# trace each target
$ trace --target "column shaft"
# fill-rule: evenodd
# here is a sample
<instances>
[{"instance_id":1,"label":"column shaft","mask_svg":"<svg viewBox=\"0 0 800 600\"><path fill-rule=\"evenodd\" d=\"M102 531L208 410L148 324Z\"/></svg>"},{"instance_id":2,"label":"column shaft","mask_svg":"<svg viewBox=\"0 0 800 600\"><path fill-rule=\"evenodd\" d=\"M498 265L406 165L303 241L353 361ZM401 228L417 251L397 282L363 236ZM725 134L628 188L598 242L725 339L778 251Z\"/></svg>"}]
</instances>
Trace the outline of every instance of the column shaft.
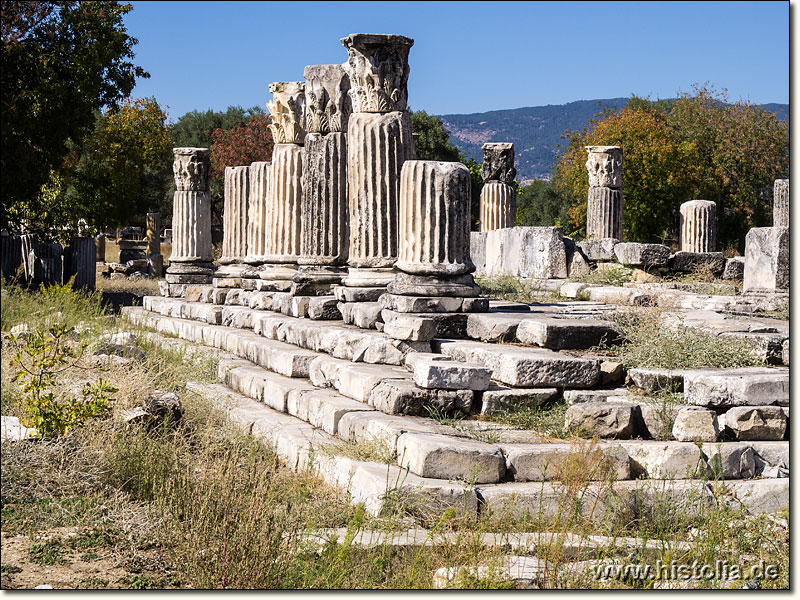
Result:
<instances>
[{"instance_id":1,"label":"column shaft","mask_svg":"<svg viewBox=\"0 0 800 600\"><path fill-rule=\"evenodd\" d=\"M516 226L516 192L514 186L498 181L487 181L481 190L480 203L480 231L488 231Z\"/></svg>"},{"instance_id":2,"label":"column shaft","mask_svg":"<svg viewBox=\"0 0 800 600\"><path fill-rule=\"evenodd\" d=\"M300 244L302 196L302 161L303 149L299 144L275 144L273 155L270 193L268 195L266 218L266 246L267 262L276 263L296 263L301 251Z\"/></svg>"},{"instance_id":3,"label":"column shaft","mask_svg":"<svg viewBox=\"0 0 800 600\"><path fill-rule=\"evenodd\" d=\"M226 167L224 185L223 236L222 255L220 259L220 264L228 264L236 262L242 262L247 253L248 202L249 198L250 176L250 166L238 166L236 167Z\"/></svg>"},{"instance_id":4,"label":"column shaft","mask_svg":"<svg viewBox=\"0 0 800 600\"><path fill-rule=\"evenodd\" d=\"M607 238L622 239L623 199L621 189L603 187L590 187L588 196L586 238Z\"/></svg>"},{"instance_id":5,"label":"column shaft","mask_svg":"<svg viewBox=\"0 0 800 600\"><path fill-rule=\"evenodd\" d=\"M249 172L249 187L247 233L247 255L244 262L255 264L263 263L266 259L267 213L268 198L271 192L272 162L255 162L250 165Z\"/></svg>"}]
</instances>

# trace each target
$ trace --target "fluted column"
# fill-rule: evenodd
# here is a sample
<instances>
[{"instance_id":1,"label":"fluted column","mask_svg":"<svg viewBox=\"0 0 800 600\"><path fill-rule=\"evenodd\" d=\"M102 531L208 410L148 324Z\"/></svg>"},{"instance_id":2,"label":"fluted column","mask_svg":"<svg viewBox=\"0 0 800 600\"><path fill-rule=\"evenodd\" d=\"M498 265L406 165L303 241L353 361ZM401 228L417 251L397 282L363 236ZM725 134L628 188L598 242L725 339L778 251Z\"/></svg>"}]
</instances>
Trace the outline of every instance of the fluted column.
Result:
<instances>
[{"instance_id":1,"label":"fluted column","mask_svg":"<svg viewBox=\"0 0 800 600\"><path fill-rule=\"evenodd\" d=\"M480 197L480 213L479 218L481 232L516 226L516 187L514 180L516 173L514 165L514 147L512 143L485 143L483 147L483 161L481 169L481 175L484 182Z\"/></svg>"},{"instance_id":2,"label":"fluted column","mask_svg":"<svg viewBox=\"0 0 800 600\"><path fill-rule=\"evenodd\" d=\"M708 253L716 251L716 205L714 201L694 200L683 203L680 208L679 250L685 252Z\"/></svg>"},{"instance_id":3,"label":"fluted column","mask_svg":"<svg viewBox=\"0 0 800 600\"><path fill-rule=\"evenodd\" d=\"M266 263L296 263L301 251L300 242L302 195L302 161L303 155L302 146L295 144L275 144L273 151L271 174L271 186L266 209Z\"/></svg>"},{"instance_id":4,"label":"fluted column","mask_svg":"<svg viewBox=\"0 0 800 600\"><path fill-rule=\"evenodd\" d=\"M208 148L175 148L173 168L176 188L173 203L173 226L172 253L166 279L169 284L206 283L213 270L212 260L211 223L211 201L208 189L208 178L210 155Z\"/></svg>"},{"instance_id":5,"label":"fluted column","mask_svg":"<svg viewBox=\"0 0 800 600\"><path fill-rule=\"evenodd\" d=\"M789 196L790 192L789 179L776 179L774 183L773 216L773 226L778 227L789 227L790 220L789 203Z\"/></svg>"},{"instance_id":6,"label":"fluted column","mask_svg":"<svg viewBox=\"0 0 800 600\"><path fill-rule=\"evenodd\" d=\"M245 262L251 264L261 264L266 261L267 247L267 207L271 186L272 162L252 162L248 170L249 178L249 191L247 217L247 252Z\"/></svg>"},{"instance_id":7,"label":"fluted column","mask_svg":"<svg viewBox=\"0 0 800 600\"><path fill-rule=\"evenodd\" d=\"M90 237L73 237L64 258L64 279L67 281L74 277L72 285L73 289L79 289L94 290L96 283L96 248L94 239Z\"/></svg>"},{"instance_id":8,"label":"fluted column","mask_svg":"<svg viewBox=\"0 0 800 600\"><path fill-rule=\"evenodd\" d=\"M586 146L588 156L586 164L589 178L589 188L587 210L587 221L586 238L612 238L622 240L623 199L622 192L622 172L623 160L622 149L617 146Z\"/></svg>"},{"instance_id":9,"label":"fluted column","mask_svg":"<svg viewBox=\"0 0 800 600\"><path fill-rule=\"evenodd\" d=\"M345 282L349 286L384 287L392 278L392 267L398 257L398 200L401 168L404 162L413 157L413 143L407 105L408 56L413 40L402 35L352 34L341 40L348 51L348 60L344 67L350 82L349 94L353 111L347 129L348 206L350 214L349 275Z\"/></svg>"},{"instance_id":10,"label":"fluted column","mask_svg":"<svg viewBox=\"0 0 800 600\"><path fill-rule=\"evenodd\" d=\"M226 167L224 178L223 244L220 264L241 263L247 254L247 242L248 208L250 181L250 166L237 166L235 167Z\"/></svg>"}]
</instances>

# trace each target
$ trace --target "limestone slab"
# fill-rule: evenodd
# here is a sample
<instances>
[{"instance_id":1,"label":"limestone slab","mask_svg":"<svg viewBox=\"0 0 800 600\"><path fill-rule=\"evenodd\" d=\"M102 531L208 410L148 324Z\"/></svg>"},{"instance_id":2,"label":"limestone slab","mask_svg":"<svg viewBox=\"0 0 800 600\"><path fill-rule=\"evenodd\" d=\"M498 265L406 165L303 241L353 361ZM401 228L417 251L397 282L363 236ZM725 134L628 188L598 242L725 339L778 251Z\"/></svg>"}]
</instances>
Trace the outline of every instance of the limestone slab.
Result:
<instances>
[{"instance_id":1,"label":"limestone slab","mask_svg":"<svg viewBox=\"0 0 800 600\"><path fill-rule=\"evenodd\" d=\"M517 329L516 336L522 343L544 347L556 350L567 349L585 349L600 345L604 343L611 344L619 342L622 336L620 329L613 322L590 319L541 318L523 320Z\"/></svg>"},{"instance_id":2,"label":"limestone slab","mask_svg":"<svg viewBox=\"0 0 800 600\"><path fill-rule=\"evenodd\" d=\"M787 429L788 420L781 407L775 406L741 406L732 408L725 413L725 423L726 429L731 431L737 440L744 441L751 440L774 441L783 440Z\"/></svg>"},{"instance_id":3,"label":"limestone slab","mask_svg":"<svg viewBox=\"0 0 800 600\"><path fill-rule=\"evenodd\" d=\"M669 247L658 244L648 244L629 242L618 244L614 246L614 252L618 262L626 266L637 267L663 266L667 265L670 255L670 251Z\"/></svg>"},{"instance_id":4,"label":"limestone slab","mask_svg":"<svg viewBox=\"0 0 800 600\"><path fill-rule=\"evenodd\" d=\"M442 360L438 357L420 353L415 353L408 356L405 364L412 369L415 383L424 389L443 389L458 390L463 389L481 391L488 389L491 373L491 369L475 364L454 361Z\"/></svg>"},{"instance_id":5,"label":"limestone slab","mask_svg":"<svg viewBox=\"0 0 800 600\"><path fill-rule=\"evenodd\" d=\"M641 412L637 405L625 402L612 402L591 402L574 404L568 408L565 417L565 430L603 438L629 439L636 436L641 429Z\"/></svg>"},{"instance_id":6,"label":"limestone slab","mask_svg":"<svg viewBox=\"0 0 800 600\"><path fill-rule=\"evenodd\" d=\"M499 449L495 446L461 438L454 438L429 434L411 432L400 435L397 442L398 463L417 475L439 479L459 479L479 483L490 483L499 481L505 473L505 459Z\"/></svg>"},{"instance_id":7,"label":"limestone slab","mask_svg":"<svg viewBox=\"0 0 800 600\"><path fill-rule=\"evenodd\" d=\"M688 404L712 407L725 407L763 405L767 404L789 406L789 373L787 369L750 368L742 369L696 371L684 376L684 401Z\"/></svg>"}]
</instances>

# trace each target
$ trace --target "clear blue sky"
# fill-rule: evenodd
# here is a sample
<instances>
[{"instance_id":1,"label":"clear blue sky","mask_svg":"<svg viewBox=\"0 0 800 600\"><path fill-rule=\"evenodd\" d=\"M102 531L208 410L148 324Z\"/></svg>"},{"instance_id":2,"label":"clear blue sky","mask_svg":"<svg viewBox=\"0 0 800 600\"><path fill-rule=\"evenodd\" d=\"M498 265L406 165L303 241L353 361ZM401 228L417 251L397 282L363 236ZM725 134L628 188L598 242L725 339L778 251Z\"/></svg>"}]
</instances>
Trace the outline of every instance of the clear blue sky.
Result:
<instances>
[{"instance_id":1,"label":"clear blue sky","mask_svg":"<svg viewBox=\"0 0 800 600\"><path fill-rule=\"evenodd\" d=\"M270 81L302 80L304 65L345 62L347 54L339 39L352 32L399 33L416 39L410 54L409 105L436 114L481 112L489 110L564 103L577 100L636 95L666 98L706 81L727 89L732 100L743 98L758 103L789 102L789 2L369 2L135 2L125 20L129 33L138 39L135 62L151 74L149 80L139 80L133 96L155 96L173 120L191 110L223 110L230 105L265 107Z\"/></svg>"}]
</instances>

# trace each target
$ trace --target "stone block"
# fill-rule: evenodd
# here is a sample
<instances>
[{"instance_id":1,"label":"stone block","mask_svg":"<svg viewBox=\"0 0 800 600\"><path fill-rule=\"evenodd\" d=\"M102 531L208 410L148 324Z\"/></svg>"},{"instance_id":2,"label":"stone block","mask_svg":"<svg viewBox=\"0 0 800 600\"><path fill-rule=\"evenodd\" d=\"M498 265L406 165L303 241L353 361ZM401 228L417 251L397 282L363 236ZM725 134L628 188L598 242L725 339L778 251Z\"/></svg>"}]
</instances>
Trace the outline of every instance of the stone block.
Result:
<instances>
[{"instance_id":1,"label":"stone block","mask_svg":"<svg viewBox=\"0 0 800 600\"><path fill-rule=\"evenodd\" d=\"M714 411L700 407L684 407L677 412L673 426L672 433L675 440L682 441L716 442L719 435L719 428L716 415Z\"/></svg>"},{"instance_id":2,"label":"stone block","mask_svg":"<svg viewBox=\"0 0 800 600\"><path fill-rule=\"evenodd\" d=\"M587 258L571 238L564 237L565 250L566 254L567 270L568 277L577 277L589 274L591 269Z\"/></svg>"},{"instance_id":3,"label":"stone block","mask_svg":"<svg viewBox=\"0 0 800 600\"><path fill-rule=\"evenodd\" d=\"M460 312L462 308L463 299L459 297L434 297L406 296L391 294L384 294L379 301L384 308L401 313L437 313Z\"/></svg>"},{"instance_id":4,"label":"stone block","mask_svg":"<svg viewBox=\"0 0 800 600\"><path fill-rule=\"evenodd\" d=\"M708 270L715 274L723 272L725 265L725 258L721 252L692 252L680 251L670 255L668 263L668 267L671 271L682 272L694 272L702 270Z\"/></svg>"},{"instance_id":5,"label":"stone block","mask_svg":"<svg viewBox=\"0 0 800 600\"><path fill-rule=\"evenodd\" d=\"M628 370L628 377L635 386L646 391L660 391L664 390L672 392L678 392L683 391L684 375L688 372L684 370L656 369L642 368L633 368Z\"/></svg>"},{"instance_id":6,"label":"stone block","mask_svg":"<svg viewBox=\"0 0 800 600\"><path fill-rule=\"evenodd\" d=\"M626 371L622 363L604 360L600 362L600 385L606 385L615 384L623 381L626 375Z\"/></svg>"},{"instance_id":7,"label":"stone block","mask_svg":"<svg viewBox=\"0 0 800 600\"><path fill-rule=\"evenodd\" d=\"M495 446L467 439L420 433L406 433L399 436L397 443L398 464L409 469L418 476L440 479L460 479L478 483L497 483L505 473L505 459L499 449Z\"/></svg>"},{"instance_id":8,"label":"stone block","mask_svg":"<svg viewBox=\"0 0 800 600\"><path fill-rule=\"evenodd\" d=\"M572 405L565 414L565 431L580 432L588 435L602 438L629 439L636 436L641 431L641 413L639 407L635 404L615 402L591 402Z\"/></svg>"},{"instance_id":9,"label":"stone block","mask_svg":"<svg viewBox=\"0 0 800 600\"><path fill-rule=\"evenodd\" d=\"M747 233L745 244L745 266L743 280L743 292L762 290L769 291L789 290L789 227L763 227L753 228Z\"/></svg>"},{"instance_id":10,"label":"stone block","mask_svg":"<svg viewBox=\"0 0 800 600\"><path fill-rule=\"evenodd\" d=\"M383 310L382 315L384 323L384 327L383 332L394 339L413 341L430 341L436 336L436 322L431 318L415 316Z\"/></svg>"},{"instance_id":11,"label":"stone block","mask_svg":"<svg viewBox=\"0 0 800 600\"><path fill-rule=\"evenodd\" d=\"M618 327L613 322L590 319L540 318L523 320L517 330L517 339L522 343L544 347L556 350L569 349L585 349L600 345L604 343L611 344L619 342L622 335Z\"/></svg>"},{"instance_id":12,"label":"stone block","mask_svg":"<svg viewBox=\"0 0 800 600\"><path fill-rule=\"evenodd\" d=\"M693 443L679 442L633 442L623 445L633 462L634 476L636 476L636 471L650 479L691 479L708 475L709 469L699 446Z\"/></svg>"},{"instance_id":13,"label":"stone block","mask_svg":"<svg viewBox=\"0 0 800 600\"><path fill-rule=\"evenodd\" d=\"M587 259L594 262L599 261L612 261L616 260L614 252L614 248L620 241L614 238L600 238L598 239L591 239L582 241L575 243Z\"/></svg>"},{"instance_id":14,"label":"stone block","mask_svg":"<svg viewBox=\"0 0 800 600\"><path fill-rule=\"evenodd\" d=\"M483 314L470 314L467 320L467 326L466 333L469 338L490 342L507 342L514 341L516 337L517 328L525 316L505 313L485 313Z\"/></svg>"},{"instance_id":15,"label":"stone block","mask_svg":"<svg viewBox=\"0 0 800 600\"><path fill-rule=\"evenodd\" d=\"M725 265L723 270L722 279L739 281L743 280L745 263L744 257L737 256L725 260Z\"/></svg>"},{"instance_id":16,"label":"stone block","mask_svg":"<svg viewBox=\"0 0 800 600\"><path fill-rule=\"evenodd\" d=\"M782 362L785 366L789 366L790 352L789 341L789 337L783 341L782 346L781 356Z\"/></svg>"},{"instance_id":17,"label":"stone block","mask_svg":"<svg viewBox=\"0 0 800 600\"><path fill-rule=\"evenodd\" d=\"M778 441L783 439L787 429L788 420L781 407L775 406L742 406L732 408L725 413L725 429L731 431L736 440L745 441L755 440L764 441Z\"/></svg>"},{"instance_id":18,"label":"stone block","mask_svg":"<svg viewBox=\"0 0 800 600\"><path fill-rule=\"evenodd\" d=\"M684 401L688 404L711 407L754 406L768 404L789 406L789 369L746 368L747 369L707 370L700 370L685 374L684 380Z\"/></svg>"},{"instance_id":19,"label":"stone block","mask_svg":"<svg viewBox=\"0 0 800 600\"><path fill-rule=\"evenodd\" d=\"M436 356L427 355L420 353L412 353L406 357L406 365L412 369L415 383L424 389L444 389L457 390L464 389L482 391L488 388L491 374L491 370L480 365L453 361L443 360Z\"/></svg>"},{"instance_id":20,"label":"stone block","mask_svg":"<svg viewBox=\"0 0 800 600\"><path fill-rule=\"evenodd\" d=\"M670 256L670 251L669 247L658 244L648 244L628 242L614 245L614 252L618 262L626 266L633 267L639 267L666 266Z\"/></svg>"},{"instance_id":21,"label":"stone block","mask_svg":"<svg viewBox=\"0 0 800 600\"><path fill-rule=\"evenodd\" d=\"M563 390L563 398L569 405L590 402L601 402L618 401L633 402L633 397L626 388L617 388L615 389L581 390L567 389Z\"/></svg>"},{"instance_id":22,"label":"stone block","mask_svg":"<svg viewBox=\"0 0 800 600\"><path fill-rule=\"evenodd\" d=\"M620 447L603 447L593 448L565 443L523 444L504 444L499 444L506 458L506 468L516 481L546 481L561 480L565 470L573 471L578 464L589 480L606 480L610 473L615 480L625 480L631 477L630 459L626 451Z\"/></svg>"},{"instance_id":23,"label":"stone block","mask_svg":"<svg viewBox=\"0 0 800 600\"><path fill-rule=\"evenodd\" d=\"M382 381L371 390L368 400L369 405L384 413L392 415L416 415L429 416L428 408L434 409L441 414L448 415L464 415L469 414L474 396L471 390L426 390L419 387L412 380L388 380Z\"/></svg>"},{"instance_id":24,"label":"stone block","mask_svg":"<svg viewBox=\"0 0 800 600\"><path fill-rule=\"evenodd\" d=\"M491 415L514 410L531 406L540 406L555 399L559 391L555 388L510 388L491 382L481 396L482 403L481 414Z\"/></svg>"},{"instance_id":25,"label":"stone block","mask_svg":"<svg viewBox=\"0 0 800 600\"><path fill-rule=\"evenodd\" d=\"M472 232L471 248L483 244L483 252L485 263L482 270L476 263L476 275L493 277L505 275L510 275L518 277L547 279L567 277L567 267L566 252L560 227L512 227L486 232Z\"/></svg>"},{"instance_id":26,"label":"stone block","mask_svg":"<svg viewBox=\"0 0 800 600\"><path fill-rule=\"evenodd\" d=\"M309 318L315 320L337 320L341 319L341 314L338 308L338 301L332 296L318 296L309 298L307 312Z\"/></svg>"},{"instance_id":27,"label":"stone block","mask_svg":"<svg viewBox=\"0 0 800 600\"><path fill-rule=\"evenodd\" d=\"M660 404L652 402L644 402L639 404L641 412L644 428L643 434L653 439L663 440L671 438L673 426L679 410L685 406L681 405L675 405L667 403ZM724 427L717 419L720 430Z\"/></svg>"}]
</instances>

